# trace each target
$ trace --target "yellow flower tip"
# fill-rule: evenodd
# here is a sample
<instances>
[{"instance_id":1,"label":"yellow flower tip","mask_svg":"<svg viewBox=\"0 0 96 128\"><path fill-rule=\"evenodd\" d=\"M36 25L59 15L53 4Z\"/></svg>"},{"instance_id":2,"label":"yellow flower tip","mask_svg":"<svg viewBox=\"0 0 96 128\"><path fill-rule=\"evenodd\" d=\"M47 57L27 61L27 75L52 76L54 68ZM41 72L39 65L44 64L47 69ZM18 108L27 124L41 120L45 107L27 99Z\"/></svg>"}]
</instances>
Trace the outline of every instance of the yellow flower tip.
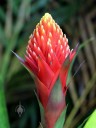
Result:
<instances>
[{"instance_id":1,"label":"yellow flower tip","mask_svg":"<svg viewBox=\"0 0 96 128\"><path fill-rule=\"evenodd\" d=\"M48 19L52 19L52 17L49 13L45 13L45 14L41 19L41 21L45 21L45 23Z\"/></svg>"},{"instance_id":2,"label":"yellow flower tip","mask_svg":"<svg viewBox=\"0 0 96 128\"><path fill-rule=\"evenodd\" d=\"M51 14L47 13L45 13L44 17L51 17Z\"/></svg>"}]
</instances>

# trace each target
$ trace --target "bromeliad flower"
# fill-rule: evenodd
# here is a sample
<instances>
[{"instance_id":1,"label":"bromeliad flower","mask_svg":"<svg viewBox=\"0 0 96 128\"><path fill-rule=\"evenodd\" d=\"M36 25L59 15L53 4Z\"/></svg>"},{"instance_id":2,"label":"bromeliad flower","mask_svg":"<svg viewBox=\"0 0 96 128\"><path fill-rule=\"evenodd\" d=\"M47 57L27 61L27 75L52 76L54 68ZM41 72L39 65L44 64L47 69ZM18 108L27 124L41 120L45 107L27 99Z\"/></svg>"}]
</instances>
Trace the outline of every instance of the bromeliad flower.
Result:
<instances>
[{"instance_id":1,"label":"bromeliad flower","mask_svg":"<svg viewBox=\"0 0 96 128\"><path fill-rule=\"evenodd\" d=\"M33 75L34 79L37 89L37 94L42 105L43 105L45 113L45 118L47 125L45 126L49 128L53 128L53 127L65 106L65 102L64 97L66 96L66 92L67 88L66 83L69 67L76 53L77 46L74 50L70 50L68 43L68 40L58 25L53 19L50 14L46 13L42 18L40 22L40 23L37 24L36 28L33 33L30 37L27 48L25 58L23 61L17 54L15 54L23 64ZM58 94L58 92L54 91L54 89L53 89L58 78L59 77L61 84L61 89ZM57 95L56 94L59 96L59 101L55 96L55 99L53 95ZM54 109L54 113L52 107L52 105ZM58 88L59 84L58 86L55 88ZM56 98L56 102L54 101Z\"/></svg>"}]
</instances>

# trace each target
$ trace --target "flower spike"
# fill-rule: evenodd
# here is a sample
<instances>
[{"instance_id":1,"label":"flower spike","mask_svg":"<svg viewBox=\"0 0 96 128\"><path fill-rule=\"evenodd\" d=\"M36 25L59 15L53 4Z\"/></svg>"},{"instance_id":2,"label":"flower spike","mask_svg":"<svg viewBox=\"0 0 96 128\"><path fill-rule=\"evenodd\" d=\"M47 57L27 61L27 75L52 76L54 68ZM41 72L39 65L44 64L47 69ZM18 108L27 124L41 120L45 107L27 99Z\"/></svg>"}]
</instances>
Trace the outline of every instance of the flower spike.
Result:
<instances>
[{"instance_id":1,"label":"flower spike","mask_svg":"<svg viewBox=\"0 0 96 128\"><path fill-rule=\"evenodd\" d=\"M24 60L17 55L17 54L13 52L19 60L28 70L34 74L34 80L36 85L38 98L44 109L43 120L44 118L43 123L42 125L47 128L51 128L55 127L56 123L66 106L65 99L67 88L66 84L69 68L71 63L73 59L76 54L78 47L78 43L76 46L74 50L70 50L70 48L68 44L68 38L67 40L65 33L63 36L63 33L61 29L58 24L57 24L49 13L45 13L45 14L37 25L33 33L30 37L27 45L25 58ZM59 121L60 127L60 128L63 127L63 123L61 127L61 125ZM59 78L59 82L55 82L58 80Z\"/></svg>"}]
</instances>

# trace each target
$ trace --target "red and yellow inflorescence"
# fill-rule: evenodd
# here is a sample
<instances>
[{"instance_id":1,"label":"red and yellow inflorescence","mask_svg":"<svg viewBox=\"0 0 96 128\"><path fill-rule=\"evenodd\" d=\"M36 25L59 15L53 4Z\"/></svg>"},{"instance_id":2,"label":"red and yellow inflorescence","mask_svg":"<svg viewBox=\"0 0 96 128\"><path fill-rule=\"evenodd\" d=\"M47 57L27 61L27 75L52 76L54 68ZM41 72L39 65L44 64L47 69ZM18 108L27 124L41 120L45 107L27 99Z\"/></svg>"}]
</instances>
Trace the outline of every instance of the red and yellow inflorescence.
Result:
<instances>
[{"instance_id":1,"label":"red and yellow inflorescence","mask_svg":"<svg viewBox=\"0 0 96 128\"><path fill-rule=\"evenodd\" d=\"M40 23L37 24L36 28L33 33L33 35L32 33L28 42L27 50L26 51L25 60L21 61L20 57L17 56L19 59L27 69L31 71L34 75L34 79L37 89L38 96L40 101L44 108L46 113L49 113L48 112L48 110L46 111L47 106L50 94L59 76L61 82L62 92L64 95L65 97L67 88L66 84L69 67L76 53L77 47L73 50L74 49L70 50L68 43L68 38L67 40L65 33L63 36L63 33L59 26L53 19L49 13L46 13L42 18L40 22ZM62 110L57 114L56 120ZM66 65L66 61L68 60L68 62ZM57 108L60 109L60 107ZM54 120L53 123L54 125ZM48 122L48 119L47 120Z\"/></svg>"},{"instance_id":2,"label":"red and yellow inflorescence","mask_svg":"<svg viewBox=\"0 0 96 128\"><path fill-rule=\"evenodd\" d=\"M68 43L68 38L67 40L65 33L63 36L63 33L58 24L56 23L55 22L49 13L46 13L42 18L40 22L40 23L37 24L36 28L33 33L34 34L31 34L28 44L26 52L25 60L25 64L38 78L44 85L48 89L48 93L49 93L54 85L54 83L58 75L62 66L62 65L68 56L68 54L70 58L70 62L71 62L76 52L75 50L70 50ZM65 79L65 81L63 80L62 81L62 87L66 86L66 79L65 77L68 73L69 65L66 70L68 71L64 71L64 75L62 79L64 79ZM41 97L42 101L42 105L43 103L45 107L47 101L43 101L42 96ZM43 91L42 89L41 93ZM54 79L55 77L55 80ZM45 92L45 89L44 90Z\"/></svg>"}]
</instances>

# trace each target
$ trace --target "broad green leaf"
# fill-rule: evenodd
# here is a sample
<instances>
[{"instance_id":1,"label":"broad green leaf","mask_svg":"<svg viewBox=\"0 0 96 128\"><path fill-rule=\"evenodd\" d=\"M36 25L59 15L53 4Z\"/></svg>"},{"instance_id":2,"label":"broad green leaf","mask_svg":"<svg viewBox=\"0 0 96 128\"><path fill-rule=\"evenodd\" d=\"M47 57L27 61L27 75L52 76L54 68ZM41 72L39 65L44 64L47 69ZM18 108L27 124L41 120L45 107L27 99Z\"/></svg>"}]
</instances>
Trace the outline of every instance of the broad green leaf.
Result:
<instances>
[{"instance_id":1,"label":"broad green leaf","mask_svg":"<svg viewBox=\"0 0 96 128\"><path fill-rule=\"evenodd\" d=\"M95 128L96 126L96 110L94 110L94 111L91 115L89 119L85 125L84 128Z\"/></svg>"}]
</instances>

